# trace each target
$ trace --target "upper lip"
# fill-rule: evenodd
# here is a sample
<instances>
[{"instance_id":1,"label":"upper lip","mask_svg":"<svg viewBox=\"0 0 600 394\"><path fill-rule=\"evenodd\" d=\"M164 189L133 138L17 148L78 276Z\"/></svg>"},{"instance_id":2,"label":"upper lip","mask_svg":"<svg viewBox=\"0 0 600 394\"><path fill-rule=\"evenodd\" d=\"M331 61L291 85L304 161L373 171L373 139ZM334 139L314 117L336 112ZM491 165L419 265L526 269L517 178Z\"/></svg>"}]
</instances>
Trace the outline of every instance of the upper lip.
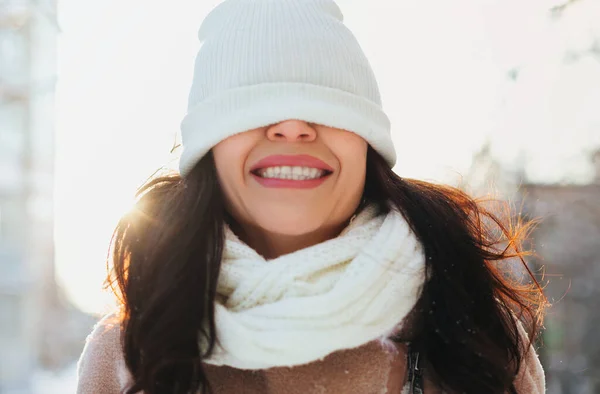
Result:
<instances>
[{"instance_id":1,"label":"upper lip","mask_svg":"<svg viewBox=\"0 0 600 394\"><path fill-rule=\"evenodd\" d=\"M331 172L334 172L333 168L323 161L315 157L304 154L298 155L274 155L268 156L260 160L252 166L250 170L251 172L268 167L287 166L294 166L315 168Z\"/></svg>"}]
</instances>

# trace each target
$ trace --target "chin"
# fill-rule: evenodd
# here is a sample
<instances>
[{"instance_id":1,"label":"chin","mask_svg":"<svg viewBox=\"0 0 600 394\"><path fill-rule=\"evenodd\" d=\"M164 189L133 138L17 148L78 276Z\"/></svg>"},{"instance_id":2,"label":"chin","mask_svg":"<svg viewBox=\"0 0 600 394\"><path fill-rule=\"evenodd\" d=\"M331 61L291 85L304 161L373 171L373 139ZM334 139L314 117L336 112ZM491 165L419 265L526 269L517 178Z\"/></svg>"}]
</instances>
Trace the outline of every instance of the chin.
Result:
<instances>
[{"instance_id":1,"label":"chin","mask_svg":"<svg viewBox=\"0 0 600 394\"><path fill-rule=\"evenodd\" d=\"M322 221L312 221L305 218L298 220L285 220L273 218L272 220L261 220L257 223L260 227L269 232L283 235L294 236L298 236L311 233L319 229L323 223Z\"/></svg>"},{"instance_id":2,"label":"chin","mask_svg":"<svg viewBox=\"0 0 600 394\"><path fill-rule=\"evenodd\" d=\"M256 224L260 227L269 232L279 234L293 236L297 236L311 233L327 225L327 215L319 212L307 212L304 210L295 210L290 213L290 209L280 210L272 210L262 210L256 217Z\"/></svg>"}]
</instances>

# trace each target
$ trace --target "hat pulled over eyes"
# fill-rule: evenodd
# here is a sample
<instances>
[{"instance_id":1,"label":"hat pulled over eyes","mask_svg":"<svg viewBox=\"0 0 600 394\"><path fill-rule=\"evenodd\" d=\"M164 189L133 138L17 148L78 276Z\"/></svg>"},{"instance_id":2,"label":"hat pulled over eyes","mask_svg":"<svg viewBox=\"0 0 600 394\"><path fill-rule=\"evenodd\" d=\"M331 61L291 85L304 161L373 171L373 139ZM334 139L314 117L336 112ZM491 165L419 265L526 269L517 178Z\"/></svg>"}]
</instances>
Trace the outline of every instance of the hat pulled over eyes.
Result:
<instances>
[{"instance_id":1,"label":"hat pulled over eyes","mask_svg":"<svg viewBox=\"0 0 600 394\"><path fill-rule=\"evenodd\" d=\"M379 88L371 66L354 35L344 24L341 10L333 0L226 0L211 11L204 20L198 34L202 44L196 57L192 85L189 93L187 113L181 123L181 133L183 149L179 165L180 172L184 177L210 149L221 141L238 133L292 119L296 119L354 132L363 138L393 167L396 155L391 137L389 118L382 109Z\"/></svg>"}]
</instances>

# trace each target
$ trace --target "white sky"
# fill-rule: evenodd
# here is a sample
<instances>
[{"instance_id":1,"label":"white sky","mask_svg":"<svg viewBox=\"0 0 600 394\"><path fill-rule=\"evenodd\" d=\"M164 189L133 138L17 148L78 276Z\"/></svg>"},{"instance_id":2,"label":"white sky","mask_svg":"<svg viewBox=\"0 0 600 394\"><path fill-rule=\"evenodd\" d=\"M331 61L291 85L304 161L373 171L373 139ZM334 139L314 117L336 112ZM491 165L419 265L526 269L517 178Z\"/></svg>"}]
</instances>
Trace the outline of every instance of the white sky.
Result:
<instances>
[{"instance_id":1,"label":"white sky","mask_svg":"<svg viewBox=\"0 0 600 394\"><path fill-rule=\"evenodd\" d=\"M399 158L396 171L403 175L443 181L456 172L464 173L470 164L472 153L489 137L498 159L510 169L522 151L527 158L525 169L530 178L545 182L563 181L585 182L592 178L591 167L582 151L600 146L598 104L600 100L600 68L597 60L583 60L569 67L557 66L566 48L585 47L600 16L600 8L585 0L559 28L548 23L543 12L549 1L485 0L425 1L377 0L339 0L348 26L355 32L373 66L380 84L385 108L392 121L394 139ZM174 135L184 114L194 58L198 47L196 32L204 15L219 1L168 1L130 0L105 0L101 2L60 0L59 83L57 94L57 171L56 208L57 274L75 304L89 312L102 312L109 298L100 291L105 272L105 255L113 226L129 205L136 187L168 158ZM517 84L506 81L506 71L519 64L523 68Z\"/></svg>"}]
</instances>

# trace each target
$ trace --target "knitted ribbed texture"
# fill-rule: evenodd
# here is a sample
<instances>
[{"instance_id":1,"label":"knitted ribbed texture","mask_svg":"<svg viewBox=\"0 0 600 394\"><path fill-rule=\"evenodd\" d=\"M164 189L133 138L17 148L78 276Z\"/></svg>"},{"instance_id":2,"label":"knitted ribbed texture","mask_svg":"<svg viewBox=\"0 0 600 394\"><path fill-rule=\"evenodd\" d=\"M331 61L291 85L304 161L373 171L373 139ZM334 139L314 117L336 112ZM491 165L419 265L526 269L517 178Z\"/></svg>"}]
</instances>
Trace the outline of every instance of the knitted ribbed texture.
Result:
<instances>
[{"instance_id":1,"label":"knitted ribbed texture","mask_svg":"<svg viewBox=\"0 0 600 394\"><path fill-rule=\"evenodd\" d=\"M227 229L223 260L217 290L218 294L215 313L218 343L214 353L204 362L216 365L226 365L242 369L258 369L305 364L322 358L338 350L355 348L379 338L387 346L388 337L401 327L404 318L411 311L419 297L424 278L425 260L421 245L401 214L395 211L379 217L375 206L367 206L337 238L267 261Z\"/></svg>"},{"instance_id":2,"label":"knitted ribbed texture","mask_svg":"<svg viewBox=\"0 0 600 394\"><path fill-rule=\"evenodd\" d=\"M180 163L180 172L185 175L214 145L228 137L241 132L291 119L297 119L351 131L361 136L393 166L396 158L390 132L390 122L382 107L378 85L370 65L355 37L343 23L343 15L333 0L227 0L218 6L205 18L199 31L199 39L203 42L196 58L193 81L189 96L188 112L181 124L183 151Z\"/></svg>"}]
</instances>

